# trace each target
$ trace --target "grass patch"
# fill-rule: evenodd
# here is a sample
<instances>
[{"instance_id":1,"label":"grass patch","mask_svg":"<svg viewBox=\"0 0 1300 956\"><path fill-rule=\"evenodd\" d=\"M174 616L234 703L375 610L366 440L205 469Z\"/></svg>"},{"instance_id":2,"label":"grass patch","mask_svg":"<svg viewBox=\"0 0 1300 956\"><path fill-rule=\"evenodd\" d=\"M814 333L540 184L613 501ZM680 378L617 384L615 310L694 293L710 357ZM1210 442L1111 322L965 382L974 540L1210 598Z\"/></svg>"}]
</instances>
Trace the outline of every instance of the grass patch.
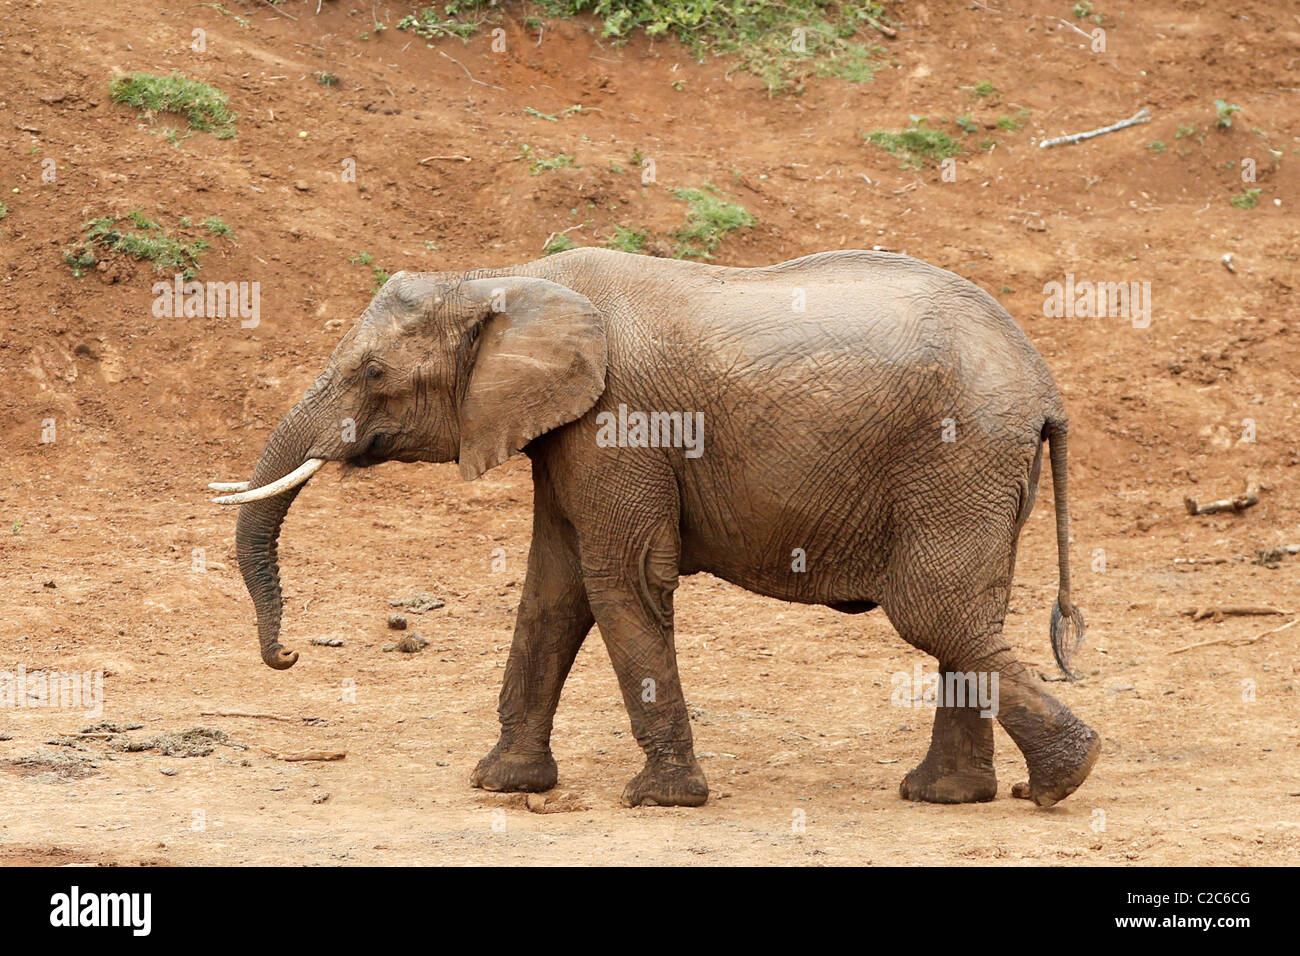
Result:
<instances>
[{"instance_id":1,"label":"grass patch","mask_svg":"<svg viewBox=\"0 0 1300 956\"><path fill-rule=\"evenodd\" d=\"M1240 194L1233 196L1230 200L1230 204L1234 207L1242 209L1252 209L1258 204L1261 188L1245 188Z\"/></svg>"},{"instance_id":2,"label":"grass patch","mask_svg":"<svg viewBox=\"0 0 1300 956\"><path fill-rule=\"evenodd\" d=\"M397 22L397 29L415 34L429 41L452 37L465 40L475 33L488 18L490 11L488 3L451 1L444 4L444 12L440 13L435 7L425 7L417 13L408 15Z\"/></svg>"},{"instance_id":3,"label":"grass patch","mask_svg":"<svg viewBox=\"0 0 1300 956\"><path fill-rule=\"evenodd\" d=\"M893 33L880 2L873 0L786 0L778 4L767 0L538 0L537 7L545 16L565 18L587 13L599 20L603 37L620 41L638 31L652 37L671 36L683 43L698 60L716 56L735 56L738 68L759 76L769 91L800 90L809 76L836 76L850 82L869 82L878 66L875 57L885 51L862 42L859 35L874 31ZM503 14L496 0L450 0L403 18L396 26L430 41L452 37L465 40L488 22L501 23ZM524 24L534 30L541 28L543 20L529 15Z\"/></svg>"},{"instance_id":4,"label":"grass patch","mask_svg":"<svg viewBox=\"0 0 1300 956\"><path fill-rule=\"evenodd\" d=\"M578 168L573 155L561 154L549 158L538 156L529 145L522 145L520 151L523 158L530 161L530 173L537 176L543 172L563 168Z\"/></svg>"},{"instance_id":5,"label":"grass patch","mask_svg":"<svg viewBox=\"0 0 1300 956\"><path fill-rule=\"evenodd\" d=\"M963 152L961 145L947 133L925 125L926 121L924 117L913 117L911 126L902 130L877 130L865 135L866 140L915 167L922 167L927 161L938 162Z\"/></svg>"},{"instance_id":6,"label":"grass patch","mask_svg":"<svg viewBox=\"0 0 1300 956\"><path fill-rule=\"evenodd\" d=\"M578 247L577 243L565 234L561 233L556 235L547 242L543 249L543 253L548 256L573 249Z\"/></svg>"},{"instance_id":7,"label":"grass patch","mask_svg":"<svg viewBox=\"0 0 1300 956\"><path fill-rule=\"evenodd\" d=\"M208 218L203 221L202 226L214 236L221 237L228 237L233 240L235 236L231 227L218 217L213 216ZM188 220L182 220L182 225L189 225Z\"/></svg>"},{"instance_id":8,"label":"grass patch","mask_svg":"<svg viewBox=\"0 0 1300 956\"><path fill-rule=\"evenodd\" d=\"M97 264L105 253L120 253L141 261L151 261L155 271L171 270L179 272L187 279L193 279L200 268L200 257L211 245L205 238L184 234L194 228L188 218L182 219L173 233L168 231L136 209L124 217L101 217L87 223L84 239L65 250L64 261L78 278ZM234 238L233 232L222 220L212 217L203 224L213 236L222 235ZM220 224L221 231L213 230L211 223Z\"/></svg>"},{"instance_id":9,"label":"grass patch","mask_svg":"<svg viewBox=\"0 0 1300 956\"><path fill-rule=\"evenodd\" d=\"M620 251L639 254L643 252L649 239L649 233L622 226L616 226L614 232L606 242L604 247Z\"/></svg>"},{"instance_id":10,"label":"grass patch","mask_svg":"<svg viewBox=\"0 0 1300 956\"><path fill-rule=\"evenodd\" d=\"M141 72L136 72L113 79L109 86L112 101L127 104L141 110L143 116L150 119L160 113L184 114L193 130L211 133L221 140L235 137L234 123L237 117L228 110L226 95L212 86L193 80L178 72L163 76Z\"/></svg>"},{"instance_id":11,"label":"grass patch","mask_svg":"<svg viewBox=\"0 0 1300 956\"><path fill-rule=\"evenodd\" d=\"M381 267L373 265L374 259L370 252L363 250L358 255L347 258L350 263L371 266L372 286L371 290L372 294L379 291L387 282L390 277L389 273Z\"/></svg>"},{"instance_id":12,"label":"grass patch","mask_svg":"<svg viewBox=\"0 0 1300 956\"><path fill-rule=\"evenodd\" d=\"M727 233L740 228L748 228L755 225L755 220L743 206L726 201L715 187L707 184L702 189L686 188L673 190L674 197L687 202L687 219L672 235L678 244L675 253L676 258L712 259L712 254Z\"/></svg>"},{"instance_id":13,"label":"grass patch","mask_svg":"<svg viewBox=\"0 0 1300 956\"><path fill-rule=\"evenodd\" d=\"M1009 131L1017 131L1022 128L1028 118L1029 114L1027 110L1021 109L1015 114L1006 114L1000 117L997 121L997 125L1002 129Z\"/></svg>"}]
</instances>

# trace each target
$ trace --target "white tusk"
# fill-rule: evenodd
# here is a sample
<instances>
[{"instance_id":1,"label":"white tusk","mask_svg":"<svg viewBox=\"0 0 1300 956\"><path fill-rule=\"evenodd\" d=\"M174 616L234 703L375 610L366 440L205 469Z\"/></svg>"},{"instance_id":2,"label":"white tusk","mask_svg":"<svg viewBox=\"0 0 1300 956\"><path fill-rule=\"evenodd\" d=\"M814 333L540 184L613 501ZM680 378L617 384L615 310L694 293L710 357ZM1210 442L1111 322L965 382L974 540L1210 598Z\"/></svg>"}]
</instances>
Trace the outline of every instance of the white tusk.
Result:
<instances>
[{"instance_id":1,"label":"white tusk","mask_svg":"<svg viewBox=\"0 0 1300 956\"><path fill-rule=\"evenodd\" d=\"M237 492L249 490L249 482L213 482L208 484L207 487L212 490L222 492Z\"/></svg>"},{"instance_id":2,"label":"white tusk","mask_svg":"<svg viewBox=\"0 0 1300 956\"><path fill-rule=\"evenodd\" d=\"M235 505L270 498L302 485L327 462L323 459L313 458L306 461L292 472L275 481L257 488L213 499L214 503L225 505Z\"/></svg>"}]
</instances>

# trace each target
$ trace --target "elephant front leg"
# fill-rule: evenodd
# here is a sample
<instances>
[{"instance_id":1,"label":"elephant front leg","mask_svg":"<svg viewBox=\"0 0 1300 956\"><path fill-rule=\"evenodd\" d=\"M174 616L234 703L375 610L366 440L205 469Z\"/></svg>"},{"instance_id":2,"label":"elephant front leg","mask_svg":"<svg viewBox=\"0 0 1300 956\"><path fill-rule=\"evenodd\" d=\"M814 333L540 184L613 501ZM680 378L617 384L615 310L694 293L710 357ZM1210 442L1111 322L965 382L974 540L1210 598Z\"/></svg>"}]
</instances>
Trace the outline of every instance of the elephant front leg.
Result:
<instances>
[{"instance_id":1,"label":"elephant front leg","mask_svg":"<svg viewBox=\"0 0 1300 956\"><path fill-rule=\"evenodd\" d=\"M708 785L694 753L692 733L677 666L674 641L672 596L677 583L679 542L675 522L665 521L618 545L618 559L586 570L587 589L591 605L615 669L636 740L646 754L645 768L627 784L621 799L625 806L700 806L708 800ZM589 549L584 539L584 557L601 548Z\"/></svg>"},{"instance_id":2,"label":"elephant front leg","mask_svg":"<svg viewBox=\"0 0 1300 956\"><path fill-rule=\"evenodd\" d=\"M472 786L492 791L539 792L553 788L557 780L557 767L549 745L554 715L566 677L593 621L583 582L573 529L551 514L539 493L527 574L499 700L498 711L502 729L498 744L478 764L471 778Z\"/></svg>"},{"instance_id":3,"label":"elephant front leg","mask_svg":"<svg viewBox=\"0 0 1300 956\"><path fill-rule=\"evenodd\" d=\"M982 717L979 706L957 706L955 702L941 700L935 715L930 748L923 762L907 774L900 786L900 795L907 800L947 804L990 801L997 793L997 782L993 764L994 742L992 715ZM951 687L950 670L943 669L940 675L942 688Z\"/></svg>"}]
</instances>

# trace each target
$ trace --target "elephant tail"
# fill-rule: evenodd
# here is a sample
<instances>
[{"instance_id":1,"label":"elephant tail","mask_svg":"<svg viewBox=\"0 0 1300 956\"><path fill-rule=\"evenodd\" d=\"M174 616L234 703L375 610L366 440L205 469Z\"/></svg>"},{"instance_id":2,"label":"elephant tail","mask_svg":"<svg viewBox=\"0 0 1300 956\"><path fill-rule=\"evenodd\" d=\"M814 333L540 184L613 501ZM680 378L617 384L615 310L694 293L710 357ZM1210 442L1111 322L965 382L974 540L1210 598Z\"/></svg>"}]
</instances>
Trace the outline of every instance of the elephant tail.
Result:
<instances>
[{"instance_id":1,"label":"elephant tail","mask_svg":"<svg viewBox=\"0 0 1300 956\"><path fill-rule=\"evenodd\" d=\"M1070 660L1083 644L1085 629L1084 619L1079 609L1070 602L1069 545L1067 422L1063 417L1048 419L1043 430L1044 437L1049 443L1055 510L1059 574L1058 595L1051 612L1051 643L1055 659L1062 673L1071 680L1077 680L1081 677L1070 669Z\"/></svg>"}]
</instances>

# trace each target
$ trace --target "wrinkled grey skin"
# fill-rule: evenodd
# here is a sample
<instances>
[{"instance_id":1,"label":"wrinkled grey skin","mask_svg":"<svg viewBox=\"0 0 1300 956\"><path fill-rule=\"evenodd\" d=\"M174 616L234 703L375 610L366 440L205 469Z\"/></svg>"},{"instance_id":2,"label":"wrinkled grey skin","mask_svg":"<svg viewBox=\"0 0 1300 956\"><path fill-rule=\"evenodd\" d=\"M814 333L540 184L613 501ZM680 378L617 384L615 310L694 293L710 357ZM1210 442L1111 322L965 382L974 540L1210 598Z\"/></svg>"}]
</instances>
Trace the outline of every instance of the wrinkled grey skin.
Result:
<instances>
[{"instance_id":1,"label":"wrinkled grey skin","mask_svg":"<svg viewBox=\"0 0 1300 956\"><path fill-rule=\"evenodd\" d=\"M935 657L942 671L999 675L999 720L1025 756L1030 777L1014 792L1050 806L1082 784L1100 752L1100 737L1051 696L1015 657L1002 633L1020 531L1032 508L1045 440L1051 443L1061 585L1053 611L1052 644L1063 669L1082 636L1082 618L1069 601L1065 414L1062 399L1040 355L995 299L953 274L904 256L862 251L825 253L762 269L737 269L582 249L504 270L394 275L338 346L320 378L273 432L251 478L253 488L278 478L313 456L365 467L383 461L457 461L470 479L522 449L533 462L534 526L528 569L500 700L501 738L473 774L474 785L495 791L540 791L556 784L549 734L564 680L593 622L600 625L646 765L623 792L625 804L698 805L707 799L675 660L672 598L680 575L707 571L756 593L855 613L879 606L905 640ZM938 802L986 801L995 795L992 720L948 700L936 713L930 753L901 783L903 797ZM272 668L290 667L297 657L279 643L281 608L276 539L296 491L241 507L236 530L239 564L256 608L263 658ZM703 454L690 459L682 448L600 447L597 416L622 404L630 410L703 413ZM356 421L355 441L344 441L343 420Z\"/></svg>"}]
</instances>

